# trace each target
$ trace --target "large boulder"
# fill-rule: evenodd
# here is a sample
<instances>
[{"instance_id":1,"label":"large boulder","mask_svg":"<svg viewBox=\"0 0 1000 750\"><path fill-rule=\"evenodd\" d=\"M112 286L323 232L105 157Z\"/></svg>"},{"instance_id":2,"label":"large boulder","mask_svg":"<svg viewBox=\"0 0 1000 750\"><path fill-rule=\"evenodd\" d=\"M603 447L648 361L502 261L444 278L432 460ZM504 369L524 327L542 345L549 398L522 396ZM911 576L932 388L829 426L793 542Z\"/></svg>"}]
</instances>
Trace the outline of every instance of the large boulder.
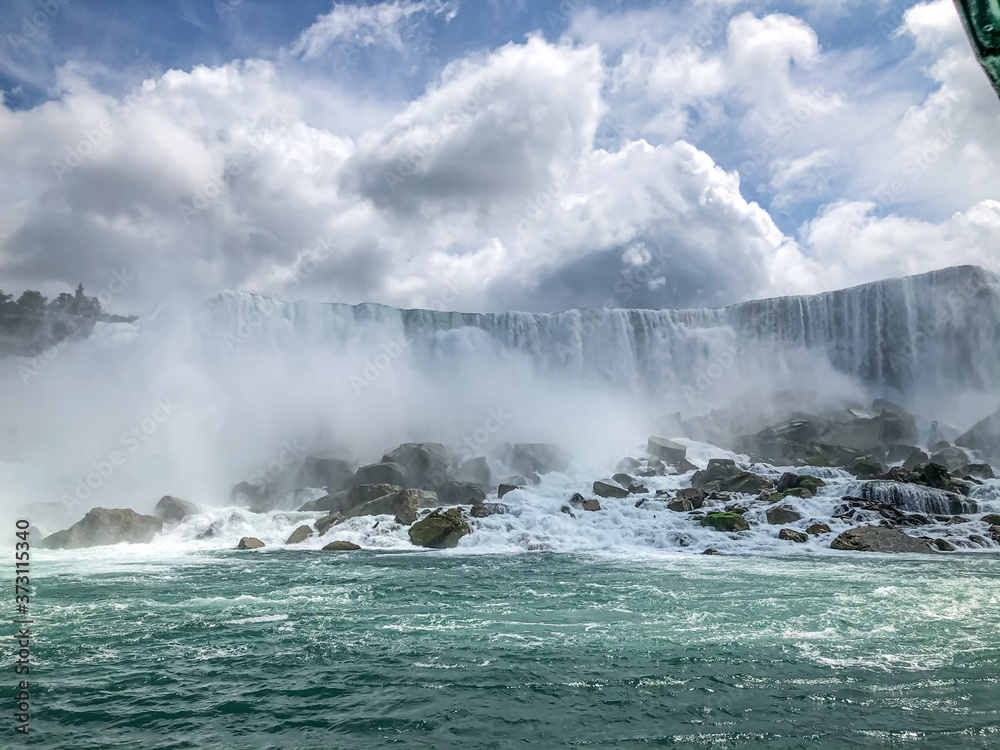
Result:
<instances>
[{"instance_id":1,"label":"large boulder","mask_svg":"<svg viewBox=\"0 0 1000 750\"><path fill-rule=\"evenodd\" d=\"M995 465L1000 464L1000 408L996 412L977 423L967 432L955 439L955 445L979 451L985 456L986 460Z\"/></svg>"},{"instance_id":2,"label":"large boulder","mask_svg":"<svg viewBox=\"0 0 1000 750\"><path fill-rule=\"evenodd\" d=\"M483 456L473 458L469 459L460 464L455 473L455 479L461 482L473 484L485 489L486 487L490 486L492 473L487 459Z\"/></svg>"},{"instance_id":3,"label":"large boulder","mask_svg":"<svg viewBox=\"0 0 1000 750\"><path fill-rule=\"evenodd\" d=\"M713 527L716 531L733 532L746 531L750 528L748 523L741 513L722 511L714 511L708 513L701 521L701 525L705 527Z\"/></svg>"},{"instance_id":4,"label":"large boulder","mask_svg":"<svg viewBox=\"0 0 1000 750\"><path fill-rule=\"evenodd\" d=\"M692 487L707 492L735 492L751 494L757 494L772 487L771 481L765 478L739 469L731 459L711 459L706 469L695 473L692 478Z\"/></svg>"},{"instance_id":5,"label":"large boulder","mask_svg":"<svg viewBox=\"0 0 1000 750\"><path fill-rule=\"evenodd\" d=\"M928 553L932 551L930 544L923 540L915 538L899 530L878 526L862 526L844 531L831 542L831 548L839 550L870 552L901 553Z\"/></svg>"},{"instance_id":6,"label":"large boulder","mask_svg":"<svg viewBox=\"0 0 1000 750\"><path fill-rule=\"evenodd\" d=\"M155 507L154 511L155 515L165 522L170 523L175 523L190 515L195 515L199 512L197 508L193 503L168 495L161 498Z\"/></svg>"},{"instance_id":7,"label":"large boulder","mask_svg":"<svg viewBox=\"0 0 1000 750\"><path fill-rule=\"evenodd\" d=\"M779 533L778 538L782 540L791 541L798 543L805 543L809 540L807 534L790 529L785 528L780 530Z\"/></svg>"},{"instance_id":8,"label":"large boulder","mask_svg":"<svg viewBox=\"0 0 1000 750\"><path fill-rule=\"evenodd\" d=\"M564 451L557 445L544 443L518 443L511 445L504 460L507 465L519 474L530 477L534 474L544 474L552 472L563 472L568 468L569 460Z\"/></svg>"},{"instance_id":9,"label":"large boulder","mask_svg":"<svg viewBox=\"0 0 1000 750\"><path fill-rule=\"evenodd\" d=\"M404 488L400 485L384 483L378 484L367 484L357 485L349 489L345 500L346 507L340 508L332 508L329 510L341 510L341 512L346 512L352 508L375 499L399 492Z\"/></svg>"},{"instance_id":10,"label":"large boulder","mask_svg":"<svg viewBox=\"0 0 1000 750\"><path fill-rule=\"evenodd\" d=\"M420 496L417 490L406 489L383 496L363 503L352 508L345 514L345 518L374 515L393 515L397 524L411 525L417 518L417 511L420 506Z\"/></svg>"},{"instance_id":11,"label":"large boulder","mask_svg":"<svg viewBox=\"0 0 1000 750\"><path fill-rule=\"evenodd\" d=\"M333 526L343 519L343 514L338 511L327 515L319 519L315 522L314 526L319 536L323 536Z\"/></svg>"},{"instance_id":12,"label":"large boulder","mask_svg":"<svg viewBox=\"0 0 1000 750\"><path fill-rule=\"evenodd\" d=\"M802 516L792 508L787 506L770 507L766 512L767 522L772 525L783 525L796 522L801 520Z\"/></svg>"},{"instance_id":13,"label":"large boulder","mask_svg":"<svg viewBox=\"0 0 1000 750\"><path fill-rule=\"evenodd\" d=\"M286 545L298 544L306 540L311 534L313 530L309 525L302 525L295 529L286 541Z\"/></svg>"},{"instance_id":14,"label":"large boulder","mask_svg":"<svg viewBox=\"0 0 1000 750\"><path fill-rule=\"evenodd\" d=\"M253 483L244 481L234 485L231 491L231 499L234 505L248 507L253 512L262 513L274 509L279 493L273 485L262 483Z\"/></svg>"},{"instance_id":15,"label":"large boulder","mask_svg":"<svg viewBox=\"0 0 1000 750\"><path fill-rule=\"evenodd\" d=\"M402 486L408 486L408 480L407 475L402 465L391 461L383 461L383 462L360 467L355 474L353 482L354 486L369 484L388 484Z\"/></svg>"},{"instance_id":16,"label":"large boulder","mask_svg":"<svg viewBox=\"0 0 1000 750\"><path fill-rule=\"evenodd\" d=\"M83 519L67 529L53 534L42 540L41 547L51 549L76 549L122 543L148 543L163 529L163 521L153 516L141 515L130 509L116 509L94 508L85 515Z\"/></svg>"},{"instance_id":17,"label":"large boulder","mask_svg":"<svg viewBox=\"0 0 1000 750\"><path fill-rule=\"evenodd\" d=\"M955 471L966 466L969 462L969 458L966 452L961 448L949 445L939 449L930 456L930 463L943 466L950 472Z\"/></svg>"},{"instance_id":18,"label":"large boulder","mask_svg":"<svg viewBox=\"0 0 1000 750\"><path fill-rule=\"evenodd\" d=\"M608 498L626 498L629 494L629 490L621 486L612 480L598 480L593 483L593 492L601 497Z\"/></svg>"},{"instance_id":19,"label":"large boulder","mask_svg":"<svg viewBox=\"0 0 1000 750\"><path fill-rule=\"evenodd\" d=\"M448 505L481 504L485 501L486 496L481 487L476 484L461 482L453 480L447 480L438 486L437 495L441 503Z\"/></svg>"},{"instance_id":20,"label":"large boulder","mask_svg":"<svg viewBox=\"0 0 1000 750\"><path fill-rule=\"evenodd\" d=\"M408 533L411 541L414 545L432 548L448 548L457 546L459 539L472 532L469 525L463 518L460 509L452 508L442 513L436 511L424 517L410 527Z\"/></svg>"},{"instance_id":21,"label":"large boulder","mask_svg":"<svg viewBox=\"0 0 1000 750\"><path fill-rule=\"evenodd\" d=\"M256 549L265 547L264 542L257 538L251 537L242 537L237 545L237 549L240 550Z\"/></svg>"},{"instance_id":22,"label":"large boulder","mask_svg":"<svg viewBox=\"0 0 1000 750\"><path fill-rule=\"evenodd\" d=\"M448 478L450 459L447 449L441 443L423 442L421 443L404 443L385 453L381 459L383 464L391 463L400 467L403 474L402 481L390 483L399 484L405 487L429 490L436 490L438 486Z\"/></svg>"},{"instance_id":23,"label":"large boulder","mask_svg":"<svg viewBox=\"0 0 1000 750\"><path fill-rule=\"evenodd\" d=\"M354 464L340 458L312 455L305 458L301 480L303 486L327 488L328 492L332 493L349 488L354 481Z\"/></svg>"},{"instance_id":24,"label":"large boulder","mask_svg":"<svg viewBox=\"0 0 1000 750\"><path fill-rule=\"evenodd\" d=\"M358 545L347 541L339 540L335 540L326 545L321 549L324 551L357 551L363 549Z\"/></svg>"},{"instance_id":25,"label":"large boulder","mask_svg":"<svg viewBox=\"0 0 1000 750\"><path fill-rule=\"evenodd\" d=\"M687 447L669 439L653 436L649 436L647 443L647 452L652 456L667 465L672 467L678 472L683 474L698 468L686 458ZM648 471L644 474L650 475Z\"/></svg>"}]
</instances>

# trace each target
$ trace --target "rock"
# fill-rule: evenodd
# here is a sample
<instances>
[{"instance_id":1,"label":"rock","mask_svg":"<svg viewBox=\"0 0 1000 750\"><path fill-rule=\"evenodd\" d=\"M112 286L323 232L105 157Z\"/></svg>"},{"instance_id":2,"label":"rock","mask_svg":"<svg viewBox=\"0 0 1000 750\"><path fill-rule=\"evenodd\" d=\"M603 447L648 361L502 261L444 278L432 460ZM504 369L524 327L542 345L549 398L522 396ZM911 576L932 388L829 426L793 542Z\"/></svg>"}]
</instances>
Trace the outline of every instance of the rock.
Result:
<instances>
[{"instance_id":1,"label":"rock","mask_svg":"<svg viewBox=\"0 0 1000 750\"><path fill-rule=\"evenodd\" d=\"M782 525L799 521L802 517L798 512L787 506L770 507L766 512L767 522L772 525Z\"/></svg>"},{"instance_id":2,"label":"rock","mask_svg":"<svg viewBox=\"0 0 1000 750\"><path fill-rule=\"evenodd\" d=\"M668 502L667 506L668 510L679 512L688 512L694 509L692 502L688 499L679 497Z\"/></svg>"},{"instance_id":3,"label":"rock","mask_svg":"<svg viewBox=\"0 0 1000 750\"><path fill-rule=\"evenodd\" d=\"M647 452L651 455L656 457L668 464L674 465L686 459L686 446L671 440L653 436L649 436L647 444Z\"/></svg>"},{"instance_id":4,"label":"rock","mask_svg":"<svg viewBox=\"0 0 1000 750\"><path fill-rule=\"evenodd\" d=\"M510 512L510 506L499 503L485 503L484 506L490 515L502 515Z\"/></svg>"},{"instance_id":5,"label":"rock","mask_svg":"<svg viewBox=\"0 0 1000 750\"><path fill-rule=\"evenodd\" d=\"M899 526L913 526L926 525L931 522L926 516L915 513L904 513L892 504L875 500L846 496L842 499L844 504L834 513L834 517L846 520L862 520L865 513L878 513L884 520L883 525L892 527Z\"/></svg>"},{"instance_id":6,"label":"rock","mask_svg":"<svg viewBox=\"0 0 1000 750\"><path fill-rule=\"evenodd\" d=\"M613 480L623 487L627 489L632 485L633 481L632 477L627 474L623 473L617 473L612 476Z\"/></svg>"},{"instance_id":7,"label":"rock","mask_svg":"<svg viewBox=\"0 0 1000 750\"><path fill-rule=\"evenodd\" d=\"M518 443L511 446L506 463L515 471L526 476L534 474L544 474L552 472L563 472L568 468L569 460L567 456L559 446L553 444L539 443Z\"/></svg>"},{"instance_id":8,"label":"rock","mask_svg":"<svg viewBox=\"0 0 1000 750\"><path fill-rule=\"evenodd\" d=\"M779 493L794 489L802 488L808 490L811 494L815 494L818 489L826 485L824 481L810 475L803 474L803 475L786 472L780 478L775 486L775 491Z\"/></svg>"},{"instance_id":9,"label":"rock","mask_svg":"<svg viewBox=\"0 0 1000 750\"><path fill-rule=\"evenodd\" d=\"M326 545L321 549L324 551L355 551L363 549L358 545L347 541L339 540L335 540Z\"/></svg>"},{"instance_id":10,"label":"rock","mask_svg":"<svg viewBox=\"0 0 1000 750\"><path fill-rule=\"evenodd\" d=\"M484 455L467 460L461 464L455 474L455 478L461 482L477 485L481 488L487 488L490 484L492 473L488 462Z\"/></svg>"},{"instance_id":11,"label":"rock","mask_svg":"<svg viewBox=\"0 0 1000 750\"><path fill-rule=\"evenodd\" d=\"M237 546L238 550L256 549L265 547L265 544L259 539L252 537L242 537Z\"/></svg>"},{"instance_id":12,"label":"rock","mask_svg":"<svg viewBox=\"0 0 1000 750\"><path fill-rule=\"evenodd\" d=\"M438 486L437 494L442 503L451 505L482 504L486 497L485 493L478 485L460 482L453 480L447 480Z\"/></svg>"},{"instance_id":13,"label":"rock","mask_svg":"<svg viewBox=\"0 0 1000 750\"><path fill-rule=\"evenodd\" d=\"M808 536L807 534L790 529L780 529L778 537L779 539L799 543L804 543L808 541Z\"/></svg>"},{"instance_id":14,"label":"rock","mask_svg":"<svg viewBox=\"0 0 1000 750\"><path fill-rule=\"evenodd\" d=\"M851 462L848 471L859 479L873 479L878 477L884 473L884 469L880 462L870 457L860 457Z\"/></svg>"},{"instance_id":15,"label":"rock","mask_svg":"<svg viewBox=\"0 0 1000 750\"><path fill-rule=\"evenodd\" d=\"M962 476L969 476L983 480L996 478L992 467L988 464L968 464L961 469Z\"/></svg>"},{"instance_id":16,"label":"rock","mask_svg":"<svg viewBox=\"0 0 1000 750\"><path fill-rule=\"evenodd\" d=\"M955 551L956 547L946 540L942 538L938 538L933 541L933 543L939 551Z\"/></svg>"},{"instance_id":17,"label":"rock","mask_svg":"<svg viewBox=\"0 0 1000 750\"><path fill-rule=\"evenodd\" d=\"M863 483L859 488L862 499L876 501L902 510L933 514L944 514L951 515L960 513L977 512L977 503L954 492L928 487L922 484L902 483L878 480ZM949 482L955 482L949 478Z\"/></svg>"},{"instance_id":18,"label":"rock","mask_svg":"<svg viewBox=\"0 0 1000 750\"><path fill-rule=\"evenodd\" d=\"M685 488L677 491L676 498L677 499L689 500L693 508L696 509L701 508L706 497L705 491L697 488Z\"/></svg>"},{"instance_id":19,"label":"rock","mask_svg":"<svg viewBox=\"0 0 1000 750\"><path fill-rule=\"evenodd\" d=\"M252 512L266 512L273 508L277 493L273 487L262 483L240 482L233 486L231 493L231 499L234 505L250 508Z\"/></svg>"},{"instance_id":20,"label":"rock","mask_svg":"<svg viewBox=\"0 0 1000 750\"><path fill-rule=\"evenodd\" d=\"M926 465L930 460L926 453L918 449L911 453L906 459L902 465L902 468L911 473L917 467L921 465Z\"/></svg>"},{"instance_id":21,"label":"rock","mask_svg":"<svg viewBox=\"0 0 1000 750\"><path fill-rule=\"evenodd\" d=\"M831 549L870 552L903 553L931 553L930 545L925 541L915 538L895 529L877 526L863 526L843 531L831 544Z\"/></svg>"},{"instance_id":22,"label":"rock","mask_svg":"<svg viewBox=\"0 0 1000 750\"><path fill-rule=\"evenodd\" d=\"M629 491L611 480L607 481L601 480L593 482L593 492L601 497L608 498L624 498L628 496Z\"/></svg>"},{"instance_id":23,"label":"rock","mask_svg":"<svg viewBox=\"0 0 1000 750\"><path fill-rule=\"evenodd\" d=\"M963 517L959 515L955 515L946 520L946 525L954 525L968 523L970 522L970 519Z\"/></svg>"},{"instance_id":24,"label":"rock","mask_svg":"<svg viewBox=\"0 0 1000 750\"><path fill-rule=\"evenodd\" d=\"M510 484L503 483L498 486L498 499L502 498L508 493L518 489L518 485Z\"/></svg>"},{"instance_id":25,"label":"rock","mask_svg":"<svg viewBox=\"0 0 1000 750\"><path fill-rule=\"evenodd\" d=\"M969 461L969 457L963 449L955 446L948 445L933 454L930 459L930 463L944 466L950 473L967 465Z\"/></svg>"},{"instance_id":26,"label":"rock","mask_svg":"<svg viewBox=\"0 0 1000 750\"><path fill-rule=\"evenodd\" d=\"M738 469L732 459L711 459L706 469L695 473L692 479L692 487L707 492L736 492L750 494L757 494L772 487L770 480Z\"/></svg>"},{"instance_id":27,"label":"rock","mask_svg":"<svg viewBox=\"0 0 1000 750\"><path fill-rule=\"evenodd\" d=\"M331 508L330 511L339 510L342 512L346 512L352 508L375 499L400 492L403 488L399 485L389 484L363 484L354 486L348 491L344 507Z\"/></svg>"},{"instance_id":28,"label":"rock","mask_svg":"<svg viewBox=\"0 0 1000 750\"><path fill-rule=\"evenodd\" d=\"M810 535L819 535L824 533L828 533L832 531L831 527L826 524L816 523L807 527L806 533Z\"/></svg>"},{"instance_id":29,"label":"rock","mask_svg":"<svg viewBox=\"0 0 1000 750\"><path fill-rule=\"evenodd\" d=\"M407 476L402 466L394 462L381 462L360 467L356 472L354 480L354 485L389 484L403 486L408 486Z\"/></svg>"},{"instance_id":30,"label":"rock","mask_svg":"<svg viewBox=\"0 0 1000 750\"><path fill-rule=\"evenodd\" d=\"M585 511L600 511L601 507L599 501L595 499L587 499L578 493L574 493L571 497L569 501L573 506L580 508Z\"/></svg>"},{"instance_id":31,"label":"rock","mask_svg":"<svg viewBox=\"0 0 1000 750\"><path fill-rule=\"evenodd\" d=\"M372 515L394 515L396 523L404 525L412 524L417 519L417 511L420 506L420 496L417 490L405 489L361 504L350 509L345 517L347 518Z\"/></svg>"},{"instance_id":32,"label":"rock","mask_svg":"<svg viewBox=\"0 0 1000 750\"><path fill-rule=\"evenodd\" d=\"M988 531L992 539L996 542L1000 542L1000 525L991 525Z\"/></svg>"},{"instance_id":33,"label":"rock","mask_svg":"<svg viewBox=\"0 0 1000 750\"><path fill-rule=\"evenodd\" d=\"M474 518L484 518L492 515L486 504L481 505L473 505L469 513L470 516Z\"/></svg>"},{"instance_id":34,"label":"rock","mask_svg":"<svg viewBox=\"0 0 1000 750\"><path fill-rule=\"evenodd\" d=\"M616 467L616 471L630 474L635 472L643 465L640 461L631 457L626 457L620 461Z\"/></svg>"},{"instance_id":35,"label":"rock","mask_svg":"<svg viewBox=\"0 0 1000 750\"><path fill-rule=\"evenodd\" d=\"M301 543L310 536L313 530L309 525L302 525L295 529L286 541L286 545L297 544Z\"/></svg>"},{"instance_id":36,"label":"rock","mask_svg":"<svg viewBox=\"0 0 1000 750\"><path fill-rule=\"evenodd\" d=\"M885 460L889 463L895 463L907 460L911 456L915 453L922 453L916 446L897 443L889 445ZM925 454L922 463L928 460Z\"/></svg>"},{"instance_id":37,"label":"rock","mask_svg":"<svg viewBox=\"0 0 1000 750\"><path fill-rule=\"evenodd\" d=\"M322 536L334 525L343 518L343 514L340 512L334 512L317 520L314 524L314 526L318 534Z\"/></svg>"},{"instance_id":38,"label":"rock","mask_svg":"<svg viewBox=\"0 0 1000 750\"><path fill-rule=\"evenodd\" d=\"M980 520L992 526L995 525L1000 525L1000 514L987 514L982 516Z\"/></svg>"},{"instance_id":39,"label":"rock","mask_svg":"<svg viewBox=\"0 0 1000 750\"><path fill-rule=\"evenodd\" d=\"M720 553L716 550L713 548L707 548L701 553L704 555L719 555Z\"/></svg>"},{"instance_id":40,"label":"rock","mask_svg":"<svg viewBox=\"0 0 1000 750\"><path fill-rule=\"evenodd\" d=\"M944 466L930 462L929 464L917 466L907 478L909 482L943 490L949 490L952 481L948 471Z\"/></svg>"},{"instance_id":41,"label":"rock","mask_svg":"<svg viewBox=\"0 0 1000 750\"><path fill-rule=\"evenodd\" d=\"M701 521L701 525L707 527L711 527L718 531L731 532L736 532L749 530L749 525L743 515L735 512L720 512L716 511L707 513L705 517Z\"/></svg>"},{"instance_id":42,"label":"rock","mask_svg":"<svg viewBox=\"0 0 1000 750\"><path fill-rule=\"evenodd\" d=\"M135 544L148 543L162 530L163 522L160 518L139 514L130 509L116 509L94 508L87 513L84 518L69 528L55 533L41 540L41 547L51 549L78 549L126 542Z\"/></svg>"},{"instance_id":43,"label":"rock","mask_svg":"<svg viewBox=\"0 0 1000 750\"><path fill-rule=\"evenodd\" d=\"M315 512L324 511L328 513L336 511L342 512L351 506L350 497L349 491L339 491L306 503L298 508L299 511L308 512ZM370 487L373 485L365 485L365 487Z\"/></svg>"},{"instance_id":44,"label":"rock","mask_svg":"<svg viewBox=\"0 0 1000 750\"><path fill-rule=\"evenodd\" d=\"M444 445L439 443L424 442L422 443L404 443L384 454L381 460L383 464L390 463L399 466L403 474L403 481L390 483L399 484L405 487L428 490L437 490L438 486L450 478L448 474L450 459L448 452Z\"/></svg>"},{"instance_id":45,"label":"rock","mask_svg":"<svg viewBox=\"0 0 1000 750\"><path fill-rule=\"evenodd\" d=\"M155 515L165 522L172 523L178 522L187 516L198 514L198 509L193 503L168 495L162 497L158 502L154 511Z\"/></svg>"},{"instance_id":46,"label":"rock","mask_svg":"<svg viewBox=\"0 0 1000 750\"><path fill-rule=\"evenodd\" d=\"M471 533L471 529L462 517L460 510L456 508L452 508L442 513L435 511L413 524L408 532L411 541L414 545L432 548L448 548L457 546L459 540L464 536Z\"/></svg>"},{"instance_id":47,"label":"rock","mask_svg":"<svg viewBox=\"0 0 1000 750\"><path fill-rule=\"evenodd\" d=\"M305 457L301 481L302 485L308 487L325 487L330 494L349 488L354 480L354 465L350 462L339 458L312 455Z\"/></svg>"},{"instance_id":48,"label":"rock","mask_svg":"<svg viewBox=\"0 0 1000 750\"><path fill-rule=\"evenodd\" d=\"M981 452L989 462L995 465L1000 463L1000 407L996 412L977 423L967 432L955 439L955 445Z\"/></svg>"}]
</instances>

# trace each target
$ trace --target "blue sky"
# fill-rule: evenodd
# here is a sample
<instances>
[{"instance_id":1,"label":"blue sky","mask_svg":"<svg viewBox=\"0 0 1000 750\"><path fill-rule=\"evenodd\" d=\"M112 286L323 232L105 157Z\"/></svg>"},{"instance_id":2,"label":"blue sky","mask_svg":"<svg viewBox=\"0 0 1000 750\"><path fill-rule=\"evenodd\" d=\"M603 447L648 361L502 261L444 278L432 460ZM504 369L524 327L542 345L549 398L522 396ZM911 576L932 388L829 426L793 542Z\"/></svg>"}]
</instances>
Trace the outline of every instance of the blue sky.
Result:
<instances>
[{"instance_id":1,"label":"blue sky","mask_svg":"<svg viewBox=\"0 0 1000 750\"><path fill-rule=\"evenodd\" d=\"M342 301L431 307L447 298L458 310L553 309L594 305L661 307L717 305L765 295L811 292L959 263L996 267L1000 232L1000 103L976 64L949 0L924 3L816 2L463 2L459 0L395 0L379 3L196 1L148 3L12 0L0 19L0 160L0 281L4 290L32 286L54 294L79 280L98 290L125 267L133 278L116 301L121 308L143 308L180 293L198 296L226 287Z\"/></svg>"}]
</instances>

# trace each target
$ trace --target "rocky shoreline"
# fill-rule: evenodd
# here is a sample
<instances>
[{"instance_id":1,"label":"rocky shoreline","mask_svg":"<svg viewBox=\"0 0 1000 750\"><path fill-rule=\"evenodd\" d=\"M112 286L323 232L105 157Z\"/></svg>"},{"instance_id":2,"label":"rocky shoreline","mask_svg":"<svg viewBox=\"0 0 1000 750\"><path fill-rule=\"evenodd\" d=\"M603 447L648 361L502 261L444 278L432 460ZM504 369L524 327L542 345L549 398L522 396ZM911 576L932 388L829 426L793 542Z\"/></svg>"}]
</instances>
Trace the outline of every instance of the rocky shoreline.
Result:
<instances>
[{"instance_id":1,"label":"rocky shoreline","mask_svg":"<svg viewBox=\"0 0 1000 750\"><path fill-rule=\"evenodd\" d=\"M1000 417L991 415L954 440L918 446L917 419L893 403L875 400L869 409L853 408L834 415L794 414L791 419L719 442L747 461L713 457L701 469L688 459L688 447L676 440L650 435L644 453L620 459L610 476L595 478L588 493L573 492L557 510L573 519L581 513L603 513L610 504L632 503L654 523L658 513L674 514L693 529L707 529L733 538L778 526L777 540L794 545L816 540L837 551L929 553L1000 548L1000 514L982 511L973 494L995 478ZM302 491L313 489L314 497L296 510L321 516L296 527L283 544L288 547L319 539L324 551L355 551L363 547L337 535L353 519L377 517L404 530L413 547L432 549L454 548L486 519L511 512L516 491L537 486L546 475L567 471L571 459L559 446L543 443L504 444L492 454L459 460L440 443L404 443L383 454L378 462L357 466L342 458L320 455L306 457L293 480L280 487L242 482L232 487L232 504L254 513L270 513ZM118 543L148 543L165 530L200 514L195 504L167 495L157 503L153 516L127 509L93 508L78 524L44 538L43 546L54 549L74 549ZM808 517L796 504L819 495L831 500L829 478L840 477L833 513L826 517ZM243 536L236 546L242 551L267 547L257 537ZM216 522L199 531L198 540L215 539L221 531ZM683 485L675 489L647 489L665 476ZM851 525L835 534L830 525ZM717 553L714 547L704 546L703 553Z\"/></svg>"}]
</instances>

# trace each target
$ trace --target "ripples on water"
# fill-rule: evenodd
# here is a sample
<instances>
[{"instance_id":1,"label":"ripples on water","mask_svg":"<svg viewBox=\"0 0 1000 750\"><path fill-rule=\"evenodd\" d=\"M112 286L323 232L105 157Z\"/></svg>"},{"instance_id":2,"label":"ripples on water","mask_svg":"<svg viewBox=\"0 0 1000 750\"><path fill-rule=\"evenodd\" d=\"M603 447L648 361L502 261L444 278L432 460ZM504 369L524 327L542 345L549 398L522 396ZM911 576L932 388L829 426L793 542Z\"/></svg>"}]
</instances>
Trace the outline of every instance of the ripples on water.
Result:
<instances>
[{"instance_id":1,"label":"ripples on water","mask_svg":"<svg viewBox=\"0 0 1000 750\"><path fill-rule=\"evenodd\" d=\"M997 671L1000 660L1000 597L994 556L931 558L894 557L613 559L569 554L478 555L381 552L328 554L300 550L156 552L131 557L91 554L84 564L66 554L38 564L32 732L28 745L55 750L93 748L461 748L664 747L745 748L1000 747Z\"/></svg>"}]
</instances>

